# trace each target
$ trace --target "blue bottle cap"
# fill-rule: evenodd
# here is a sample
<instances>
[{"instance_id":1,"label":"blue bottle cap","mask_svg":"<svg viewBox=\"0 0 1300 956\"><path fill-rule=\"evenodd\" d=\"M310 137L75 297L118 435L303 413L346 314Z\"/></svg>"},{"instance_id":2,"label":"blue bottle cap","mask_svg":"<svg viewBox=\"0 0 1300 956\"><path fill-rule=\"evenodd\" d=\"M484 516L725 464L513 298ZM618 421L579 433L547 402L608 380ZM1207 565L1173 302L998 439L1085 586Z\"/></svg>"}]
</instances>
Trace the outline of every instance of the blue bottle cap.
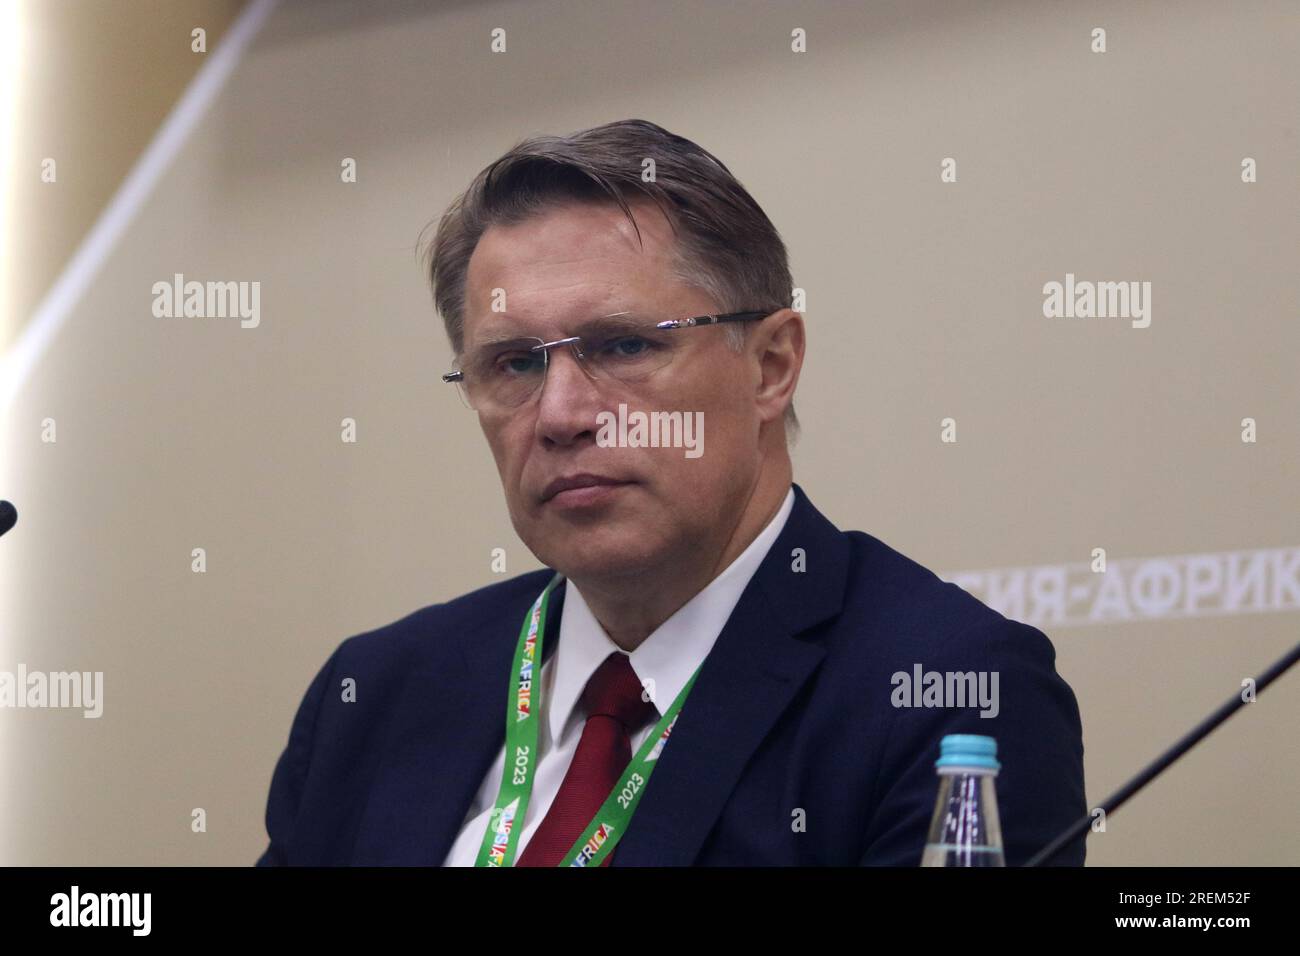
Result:
<instances>
[{"instance_id":1,"label":"blue bottle cap","mask_svg":"<svg viewBox=\"0 0 1300 956\"><path fill-rule=\"evenodd\" d=\"M996 760L997 748L996 740L989 736L964 734L945 735L941 741L941 757L935 762L935 767L956 766L984 768L995 770L1000 769L1000 763Z\"/></svg>"}]
</instances>

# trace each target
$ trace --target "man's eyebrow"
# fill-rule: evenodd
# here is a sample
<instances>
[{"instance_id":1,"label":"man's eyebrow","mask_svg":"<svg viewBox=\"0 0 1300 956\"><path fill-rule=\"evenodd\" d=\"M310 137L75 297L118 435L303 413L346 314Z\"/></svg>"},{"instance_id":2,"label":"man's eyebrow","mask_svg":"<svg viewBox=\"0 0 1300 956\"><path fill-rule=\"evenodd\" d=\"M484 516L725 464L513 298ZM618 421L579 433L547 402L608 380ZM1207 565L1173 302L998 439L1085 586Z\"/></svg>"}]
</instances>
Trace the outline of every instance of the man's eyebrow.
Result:
<instances>
[{"instance_id":1,"label":"man's eyebrow","mask_svg":"<svg viewBox=\"0 0 1300 956\"><path fill-rule=\"evenodd\" d=\"M662 318L652 315L649 311L624 310L591 317L573 325L567 334L577 334L581 330L594 327L604 329L628 329L651 328ZM484 339L474 347L498 347L509 344L522 343L545 337L537 334L531 334L526 330L510 329Z\"/></svg>"},{"instance_id":2,"label":"man's eyebrow","mask_svg":"<svg viewBox=\"0 0 1300 956\"><path fill-rule=\"evenodd\" d=\"M589 327L594 325L602 327L637 327L651 325L656 321L649 314L635 311L622 311L593 317L583 321L579 327Z\"/></svg>"},{"instance_id":3,"label":"man's eyebrow","mask_svg":"<svg viewBox=\"0 0 1300 956\"><path fill-rule=\"evenodd\" d=\"M504 333L486 338L474 346L477 347L498 346L510 344L527 344L540 336L531 336L520 330L510 330Z\"/></svg>"}]
</instances>

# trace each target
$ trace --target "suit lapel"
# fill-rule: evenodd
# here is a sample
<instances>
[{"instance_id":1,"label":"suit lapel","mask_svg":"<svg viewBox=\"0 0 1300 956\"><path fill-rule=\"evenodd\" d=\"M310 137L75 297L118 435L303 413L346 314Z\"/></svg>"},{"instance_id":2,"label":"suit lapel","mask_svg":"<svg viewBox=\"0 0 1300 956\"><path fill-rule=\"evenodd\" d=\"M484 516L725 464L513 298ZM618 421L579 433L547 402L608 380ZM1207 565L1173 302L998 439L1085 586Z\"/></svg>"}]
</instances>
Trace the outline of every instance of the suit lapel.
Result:
<instances>
[{"instance_id":1,"label":"suit lapel","mask_svg":"<svg viewBox=\"0 0 1300 956\"><path fill-rule=\"evenodd\" d=\"M616 849L613 866L691 866L745 768L747 762L825 654L822 644L799 635L840 612L848 569L848 545L842 533L813 507L796 483L796 500L786 525L750 581L704 663L628 829ZM808 565L803 572L792 571L792 550L802 548Z\"/></svg>"}]
</instances>

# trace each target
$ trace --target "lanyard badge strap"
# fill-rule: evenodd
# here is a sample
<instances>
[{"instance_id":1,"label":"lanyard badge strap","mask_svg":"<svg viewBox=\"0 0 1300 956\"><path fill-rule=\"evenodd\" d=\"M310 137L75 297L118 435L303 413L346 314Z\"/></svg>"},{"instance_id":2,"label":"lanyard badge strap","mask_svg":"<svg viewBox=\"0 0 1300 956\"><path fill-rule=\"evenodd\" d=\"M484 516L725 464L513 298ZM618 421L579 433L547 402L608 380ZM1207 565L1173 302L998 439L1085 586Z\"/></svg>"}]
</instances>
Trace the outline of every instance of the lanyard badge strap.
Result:
<instances>
[{"instance_id":1,"label":"lanyard badge strap","mask_svg":"<svg viewBox=\"0 0 1300 956\"><path fill-rule=\"evenodd\" d=\"M512 866L519 840L515 824L521 829L532 787L533 771L538 754L537 744L540 697L541 654L549 595L564 577L557 572L533 604L523 621L514 659L513 677L507 703L505 760L501 785L487 828L476 865L493 867Z\"/></svg>"},{"instance_id":2,"label":"lanyard badge strap","mask_svg":"<svg viewBox=\"0 0 1300 956\"><path fill-rule=\"evenodd\" d=\"M542 648L550 593L565 579L557 572L524 617L514 658L513 677L507 700L505 758L501 783L475 866L513 867L531 791L538 750ZM629 762L618 783L559 865L569 866L598 866L611 853L625 832L676 721L685 700L699 673L699 666Z\"/></svg>"}]
</instances>

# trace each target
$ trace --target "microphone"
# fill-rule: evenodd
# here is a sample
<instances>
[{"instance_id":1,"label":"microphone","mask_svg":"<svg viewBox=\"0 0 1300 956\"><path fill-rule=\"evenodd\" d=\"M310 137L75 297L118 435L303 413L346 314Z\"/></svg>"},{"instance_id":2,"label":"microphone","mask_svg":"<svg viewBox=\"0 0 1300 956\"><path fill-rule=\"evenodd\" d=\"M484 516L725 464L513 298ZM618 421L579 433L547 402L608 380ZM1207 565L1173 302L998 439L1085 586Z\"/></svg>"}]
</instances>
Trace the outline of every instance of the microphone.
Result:
<instances>
[{"instance_id":1,"label":"microphone","mask_svg":"<svg viewBox=\"0 0 1300 956\"><path fill-rule=\"evenodd\" d=\"M7 501L0 500L0 537L15 525L17 518L17 512L13 504Z\"/></svg>"},{"instance_id":2,"label":"microphone","mask_svg":"<svg viewBox=\"0 0 1300 956\"><path fill-rule=\"evenodd\" d=\"M1099 805L1106 817L1154 779L1246 703L1244 695L1238 693L1205 719L1126 784ZM1023 865L1027 867L1036 867L1051 860L1070 843L1091 828L1092 811L1078 820ZM1300 642L1253 681L1256 693L1260 692L1300 659Z\"/></svg>"}]
</instances>

